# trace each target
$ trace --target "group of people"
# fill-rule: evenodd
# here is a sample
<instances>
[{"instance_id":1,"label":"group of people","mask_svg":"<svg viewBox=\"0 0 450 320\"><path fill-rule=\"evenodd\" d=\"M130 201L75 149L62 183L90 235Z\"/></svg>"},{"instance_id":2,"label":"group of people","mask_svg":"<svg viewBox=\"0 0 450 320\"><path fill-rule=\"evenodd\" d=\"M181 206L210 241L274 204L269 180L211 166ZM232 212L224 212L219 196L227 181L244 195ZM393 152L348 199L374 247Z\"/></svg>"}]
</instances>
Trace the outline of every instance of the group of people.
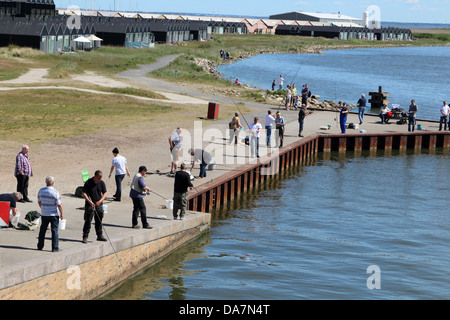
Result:
<instances>
[{"instance_id":1,"label":"group of people","mask_svg":"<svg viewBox=\"0 0 450 320\"><path fill-rule=\"evenodd\" d=\"M230 59L230 53L227 51L226 53L222 48L220 51L220 58L222 59L226 59L224 60Z\"/></svg>"},{"instance_id":2,"label":"group of people","mask_svg":"<svg viewBox=\"0 0 450 320\"><path fill-rule=\"evenodd\" d=\"M415 131L416 121L416 115L418 111L418 107L413 98L410 105L408 110L406 114L408 118L408 130L409 132L413 132ZM380 113L379 115L382 124L386 124L386 123L388 119L389 118L393 116L393 111L391 111L388 107L386 103L384 103Z\"/></svg>"},{"instance_id":3,"label":"group of people","mask_svg":"<svg viewBox=\"0 0 450 320\"><path fill-rule=\"evenodd\" d=\"M64 219L63 205L60 194L55 188L55 178L48 175L45 179L45 186L39 190L37 198L40 209L41 224L38 237L37 250L43 250L46 231L50 224L51 233L51 244L52 252L60 252L58 231L60 220ZM96 170L93 176L84 183L81 196L85 199L84 214L84 222L82 230L82 243L87 243L93 219L97 241L108 241L104 236L103 220L105 212L103 204L107 197L107 190L101 170ZM17 180L17 192L0 194L0 202L10 202L10 215L14 216L18 214L17 202L33 202L28 196L29 181L33 174L29 154L29 147L25 145L16 157L15 176ZM139 229L139 216L144 229L152 229L147 220L147 214L144 198L151 191L144 179L148 171L146 166L140 166L137 173L133 177L130 188L129 196L133 201L132 220L132 228ZM175 174L173 215L174 219L184 219L187 208L187 197L188 189L193 187L190 175L185 164L181 164L180 170ZM122 182L126 175L131 177L126 158L121 155L115 147L112 152L113 156L109 179L115 170L116 191L113 197L113 201L121 202L122 194ZM211 161L209 153L203 153L196 149L189 151L194 158L194 162L199 159L203 160L200 169L201 174L206 175L205 163ZM181 127L177 130L181 134ZM195 167L193 163L191 170Z\"/></svg>"},{"instance_id":4,"label":"group of people","mask_svg":"<svg viewBox=\"0 0 450 320\"><path fill-rule=\"evenodd\" d=\"M171 168L169 175L174 176L178 168L181 157L182 143L182 139L181 135L183 130L180 126L177 129L173 131L168 140L169 142L169 146L172 159ZM201 149L189 149L188 154L193 157L192 165L190 170L192 171L196 163L199 162L200 164L200 174L194 178L201 179L206 177L206 166L212 162L212 157L211 153Z\"/></svg>"},{"instance_id":5,"label":"group of people","mask_svg":"<svg viewBox=\"0 0 450 320\"><path fill-rule=\"evenodd\" d=\"M250 158L259 157L259 148L261 133L263 129L266 131L266 139L265 143L268 148L272 148L272 134L276 132L276 147L282 148L284 144L284 136L287 123L284 117L282 116L280 111L277 111L274 117L271 110L268 110L264 120L265 127L259 122L259 117L254 117L253 123L249 124L249 134L248 141L250 148ZM243 128L240 122L239 115L237 111L229 124L230 133L229 144L238 144L238 140L239 130ZM299 127L298 137L303 137L304 120L310 112L307 109L307 105L303 104L299 109L298 119Z\"/></svg>"},{"instance_id":6,"label":"group of people","mask_svg":"<svg viewBox=\"0 0 450 320\"><path fill-rule=\"evenodd\" d=\"M302 88L302 89L299 95L295 84L291 85L287 85L287 87L284 106L285 105L285 110L297 110L299 109L298 105L301 98L301 106L305 105L306 107L308 104L308 98L311 97L311 92L307 83Z\"/></svg>"},{"instance_id":7,"label":"group of people","mask_svg":"<svg viewBox=\"0 0 450 320\"><path fill-rule=\"evenodd\" d=\"M407 112L405 112L408 119L408 132L415 132L416 120L416 115L418 111L418 107L414 99L410 101L411 103ZM363 124L367 101L363 93L357 103L358 111L359 125ZM347 118L349 111L348 105L344 102L340 112L340 124L341 132L345 134L346 132L346 126ZM388 119L393 116L393 112L388 107L387 103L384 103L379 114L380 119L382 124L386 124ZM449 108L444 100L444 104L441 108L441 118L440 131L441 129L442 123L445 123L445 131L447 127L447 118L449 114ZM449 126L450 128L450 121Z\"/></svg>"}]
</instances>

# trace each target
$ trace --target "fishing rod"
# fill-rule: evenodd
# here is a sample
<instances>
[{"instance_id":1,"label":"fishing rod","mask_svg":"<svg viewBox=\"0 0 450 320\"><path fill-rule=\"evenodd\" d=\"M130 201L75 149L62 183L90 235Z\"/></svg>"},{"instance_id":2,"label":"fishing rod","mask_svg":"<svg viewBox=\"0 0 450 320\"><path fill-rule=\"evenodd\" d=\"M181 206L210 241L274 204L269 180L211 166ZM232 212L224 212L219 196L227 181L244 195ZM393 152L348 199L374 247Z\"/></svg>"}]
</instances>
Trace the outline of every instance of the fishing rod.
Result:
<instances>
[{"instance_id":1,"label":"fishing rod","mask_svg":"<svg viewBox=\"0 0 450 320\"><path fill-rule=\"evenodd\" d=\"M242 116L248 127L250 130L250 126L241 110L238 105L231 96L231 99L235 105L238 109L238 110Z\"/></svg>"},{"instance_id":2,"label":"fishing rod","mask_svg":"<svg viewBox=\"0 0 450 320\"><path fill-rule=\"evenodd\" d=\"M118 256L117 252L114 247L107 232L97 211L95 204L94 203L93 210L97 217L108 240L118 261L120 267L123 267L119 257ZM93 203L89 195L86 194L87 198Z\"/></svg>"},{"instance_id":3,"label":"fishing rod","mask_svg":"<svg viewBox=\"0 0 450 320\"><path fill-rule=\"evenodd\" d=\"M160 197L164 199L165 200L170 200L161 195L157 193L152 190L149 191ZM149 194L148 192L147 194Z\"/></svg>"},{"instance_id":4,"label":"fishing rod","mask_svg":"<svg viewBox=\"0 0 450 320\"><path fill-rule=\"evenodd\" d=\"M291 80L291 85L292 85L301 69L302 65L300 62L300 65L292 81Z\"/></svg>"}]
</instances>

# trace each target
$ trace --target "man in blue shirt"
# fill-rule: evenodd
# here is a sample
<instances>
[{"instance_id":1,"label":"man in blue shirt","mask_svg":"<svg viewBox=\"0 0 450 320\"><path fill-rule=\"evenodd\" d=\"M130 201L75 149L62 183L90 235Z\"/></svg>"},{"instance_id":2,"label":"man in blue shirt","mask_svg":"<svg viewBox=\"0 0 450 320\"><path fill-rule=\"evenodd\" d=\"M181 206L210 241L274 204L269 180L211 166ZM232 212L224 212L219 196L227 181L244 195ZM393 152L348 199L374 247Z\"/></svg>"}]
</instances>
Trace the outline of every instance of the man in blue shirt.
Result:
<instances>
[{"instance_id":1,"label":"man in blue shirt","mask_svg":"<svg viewBox=\"0 0 450 320\"><path fill-rule=\"evenodd\" d=\"M41 225L39 234L38 239L37 249L42 250L44 246L45 235L47 228L49 224L51 225L52 243L52 252L58 252L59 250L58 228L59 224L59 218L63 219L63 210L62 203L60 195L58 191L54 189L54 183L55 181L53 177L49 176L45 178L46 187L40 189L38 193L38 203L41 209ZM61 215L60 217L58 214L58 210Z\"/></svg>"},{"instance_id":2,"label":"man in blue shirt","mask_svg":"<svg viewBox=\"0 0 450 320\"><path fill-rule=\"evenodd\" d=\"M360 126L363 122L364 114L365 113L366 105L367 101L364 94L363 93L360 99L359 99L357 103L359 109L358 116L359 114Z\"/></svg>"}]
</instances>

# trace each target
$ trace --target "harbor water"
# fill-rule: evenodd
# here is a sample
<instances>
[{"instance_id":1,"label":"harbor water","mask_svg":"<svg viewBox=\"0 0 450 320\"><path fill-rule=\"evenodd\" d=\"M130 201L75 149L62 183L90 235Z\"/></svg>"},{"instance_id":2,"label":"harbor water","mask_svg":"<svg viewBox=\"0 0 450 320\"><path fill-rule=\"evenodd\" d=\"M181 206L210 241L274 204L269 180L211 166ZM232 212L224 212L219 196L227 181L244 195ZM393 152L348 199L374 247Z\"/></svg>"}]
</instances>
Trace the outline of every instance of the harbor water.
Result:
<instances>
[{"instance_id":1,"label":"harbor water","mask_svg":"<svg viewBox=\"0 0 450 320\"><path fill-rule=\"evenodd\" d=\"M244 196L230 207L214 212L211 233L183 247L156 265L137 275L102 299L201 300L269 299L276 300L319 299L450 299L450 286L447 274L450 267L450 252L447 247L450 240L449 189L450 172L448 151L438 150L434 153L378 155L367 154L357 157L334 154L324 158L319 154L318 158L307 166L290 168L286 175L273 180L267 185Z\"/></svg>"},{"instance_id":2,"label":"harbor water","mask_svg":"<svg viewBox=\"0 0 450 320\"><path fill-rule=\"evenodd\" d=\"M398 48L377 48L338 50L327 50L322 54L262 54L227 65L220 66L216 69L222 73L224 78L234 81L237 77L241 83L262 89L271 89L272 80L278 81L281 74L285 80L284 86L295 83L299 90L307 82L311 92L321 96L320 100L342 101L356 104L361 94L365 94L370 99L369 93L378 91L379 86L383 86L383 91L390 93L391 104L397 104L402 108L407 110L413 98L419 107L418 118L434 120L439 120L441 107L444 100L450 101L450 92L446 83L450 70L450 47L402 47Z\"/></svg>"}]
</instances>

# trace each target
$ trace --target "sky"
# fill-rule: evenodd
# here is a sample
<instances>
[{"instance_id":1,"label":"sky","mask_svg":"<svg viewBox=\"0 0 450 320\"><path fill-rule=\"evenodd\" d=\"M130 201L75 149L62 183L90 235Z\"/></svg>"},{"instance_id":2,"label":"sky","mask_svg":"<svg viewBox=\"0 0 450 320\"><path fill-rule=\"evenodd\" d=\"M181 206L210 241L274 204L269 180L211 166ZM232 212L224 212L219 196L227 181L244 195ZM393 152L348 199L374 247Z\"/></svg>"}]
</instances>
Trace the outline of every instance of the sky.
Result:
<instances>
[{"instance_id":1,"label":"sky","mask_svg":"<svg viewBox=\"0 0 450 320\"><path fill-rule=\"evenodd\" d=\"M424 23L441 23L450 24L450 0L321 0L174 0L162 1L128 0L55 0L56 8L66 8L72 5L78 6L82 9L101 10L129 11L175 13L196 13L201 14L267 17L271 15L295 11L338 13L356 18L362 19L363 13L371 6L378 6L382 21Z\"/></svg>"}]
</instances>

